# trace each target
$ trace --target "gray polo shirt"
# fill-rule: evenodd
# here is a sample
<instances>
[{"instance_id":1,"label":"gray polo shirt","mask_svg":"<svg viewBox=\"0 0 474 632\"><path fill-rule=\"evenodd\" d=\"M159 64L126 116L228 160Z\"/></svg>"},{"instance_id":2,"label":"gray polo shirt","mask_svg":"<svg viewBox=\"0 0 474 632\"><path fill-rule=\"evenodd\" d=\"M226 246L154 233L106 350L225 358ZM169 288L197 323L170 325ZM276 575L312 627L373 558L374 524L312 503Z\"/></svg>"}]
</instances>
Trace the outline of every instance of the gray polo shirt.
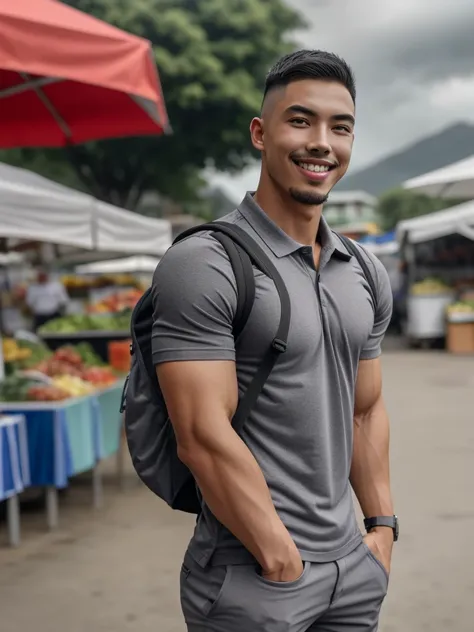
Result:
<instances>
[{"instance_id":1,"label":"gray polo shirt","mask_svg":"<svg viewBox=\"0 0 474 632\"><path fill-rule=\"evenodd\" d=\"M319 269L315 269L311 247L301 245L284 233L256 204L251 194L247 194L239 208L222 219L243 228L258 242L274 263L286 284L291 300L291 320L287 351L279 358L245 427L242 437L256 459L267 481L276 510L300 550L303 560L318 562L334 561L346 555L361 542L361 534L356 521L349 479L353 440L354 389L359 361L376 358L381 352L381 343L391 317L392 297L387 273L381 263L372 255L362 250L378 288L376 306L372 301L368 284L356 259L350 256L323 219L320 226L321 255ZM255 268L256 295L254 307L236 350L232 333L232 324L237 304L236 281L228 258L220 243L209 233L199 233L173 246L160 261L153 282L155 311L152 343L154 363L185 360L236 360L239 388L241 394L250 382L276 332L280 316L280 302L273 282ZM236 538L205 508L198 521L189 551L199 564L236 564L251 561L250 555Z\"/></svg>"}]
</instances>

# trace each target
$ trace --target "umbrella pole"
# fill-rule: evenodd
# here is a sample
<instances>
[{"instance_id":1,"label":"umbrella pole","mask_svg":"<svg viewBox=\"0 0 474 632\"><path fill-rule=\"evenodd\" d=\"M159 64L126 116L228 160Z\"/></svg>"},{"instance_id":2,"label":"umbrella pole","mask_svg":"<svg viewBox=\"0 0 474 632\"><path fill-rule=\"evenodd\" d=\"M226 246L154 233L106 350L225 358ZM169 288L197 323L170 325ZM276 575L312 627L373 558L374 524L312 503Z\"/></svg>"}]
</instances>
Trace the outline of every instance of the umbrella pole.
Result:
<instances>
[{"instance_id":1,"label":"umbrella pole","mask_svg":"<svg viewBox=\"0 0 474 632\"><path fill-rule=\"evenodd\" d=\"M4 360L3 353L3 344L4 330L3 307L3 282L0 291L0 381L4 380L5 374Z\"/></svg>"}]
</instances>

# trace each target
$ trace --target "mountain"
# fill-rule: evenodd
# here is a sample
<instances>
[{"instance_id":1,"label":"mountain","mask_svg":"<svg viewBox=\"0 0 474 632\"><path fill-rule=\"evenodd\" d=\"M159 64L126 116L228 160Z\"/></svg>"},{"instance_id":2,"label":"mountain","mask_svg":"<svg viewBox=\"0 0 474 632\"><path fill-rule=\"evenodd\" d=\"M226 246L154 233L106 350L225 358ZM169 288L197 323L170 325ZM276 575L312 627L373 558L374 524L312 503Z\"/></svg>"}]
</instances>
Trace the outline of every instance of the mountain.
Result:
<instances>
[{"instance_id":1,"label":"mountain","mask_svg":"<svg viewBox=\"0 0 474 632\"><path fill-rule=\"evenodd\" d=\"M474 125L463 123L457 123L429 137L424 138L401 151L345 177L335 190L362 190L377 196L387 190L396 187L406 180L466 158L474 154Z\"/></svg>"}]
</instances>

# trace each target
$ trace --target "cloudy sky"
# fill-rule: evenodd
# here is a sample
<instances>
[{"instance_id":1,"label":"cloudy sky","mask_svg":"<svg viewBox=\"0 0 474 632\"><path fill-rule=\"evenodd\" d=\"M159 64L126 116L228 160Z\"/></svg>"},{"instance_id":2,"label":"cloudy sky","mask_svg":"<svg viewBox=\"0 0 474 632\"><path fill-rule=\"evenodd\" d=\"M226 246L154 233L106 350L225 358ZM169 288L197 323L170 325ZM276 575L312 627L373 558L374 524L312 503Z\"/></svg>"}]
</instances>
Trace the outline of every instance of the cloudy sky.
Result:
<instances>
[{"instance_id":1,"label":"cloudy sky","mask_svg":"<svg viewBox=\"0 0 474 632\"><path fill-rule=\"evenodd\" d=\"M356 139L351 169L355 170L446 126L459 121L474 122L474 0L396 0L390 3L379 0L286 0L289 4L302 13L310 24L310 29L296 36L302 47L318 48L337 53L347 60L355 72L357 84L357 116ZM239 177L223 175L216 180L235 198L240 198L244 191L255 187L259 168L252 168Z\"/></svg>"}]
</instances>

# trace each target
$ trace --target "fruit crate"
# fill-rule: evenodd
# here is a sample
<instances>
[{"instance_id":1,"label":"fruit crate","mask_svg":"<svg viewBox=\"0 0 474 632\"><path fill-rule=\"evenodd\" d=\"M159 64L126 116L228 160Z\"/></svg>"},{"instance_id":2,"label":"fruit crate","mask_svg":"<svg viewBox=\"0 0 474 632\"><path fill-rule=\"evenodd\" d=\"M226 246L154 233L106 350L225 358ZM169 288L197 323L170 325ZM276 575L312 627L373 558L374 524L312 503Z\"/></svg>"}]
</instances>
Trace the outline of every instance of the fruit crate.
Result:
<instances>
[{"instance_id":1,"label":"fruit crate","mask_svg":"<svg viewBox=\"0 0 474 632\"><path fill-rule=\"evenodd\" d=\"M447 337L446 346L448 351L453 354L459 355L474 354L474 313L458 313L454 312L449 314L447 320Z\"/></svg>"}]
</instances>

